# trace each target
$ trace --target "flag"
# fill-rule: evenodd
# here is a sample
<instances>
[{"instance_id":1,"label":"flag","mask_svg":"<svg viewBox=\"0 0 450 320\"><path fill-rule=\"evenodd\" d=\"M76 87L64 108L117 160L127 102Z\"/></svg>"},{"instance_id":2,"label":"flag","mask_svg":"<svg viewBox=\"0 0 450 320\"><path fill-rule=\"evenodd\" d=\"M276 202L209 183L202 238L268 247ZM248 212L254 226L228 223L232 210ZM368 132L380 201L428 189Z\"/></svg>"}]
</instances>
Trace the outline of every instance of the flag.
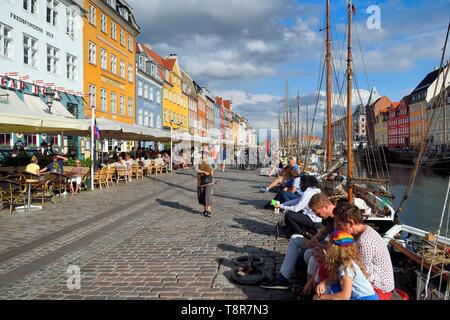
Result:
<instances>
[{"instance_id":1,"label":"flag","mask_svg":"<svg viewBox=\"0 0 450 320\"><path fill-rule=\"evenodd\" d=\"M96 118L94 118L94 133L96 137L97 140L101 139L100 138L100 132L97 125Z\"/></svg>"},{"instance_id":2,"label":"flag","mask_svg":"<svg viewBox=\"0 0 450 320\"><path fill-rule=\"evenodd\" d=\"M352 1L349 1L348 4L348 8L352 10L354 16L356 13L356 8Z\"/></svg>"}]
</instances>

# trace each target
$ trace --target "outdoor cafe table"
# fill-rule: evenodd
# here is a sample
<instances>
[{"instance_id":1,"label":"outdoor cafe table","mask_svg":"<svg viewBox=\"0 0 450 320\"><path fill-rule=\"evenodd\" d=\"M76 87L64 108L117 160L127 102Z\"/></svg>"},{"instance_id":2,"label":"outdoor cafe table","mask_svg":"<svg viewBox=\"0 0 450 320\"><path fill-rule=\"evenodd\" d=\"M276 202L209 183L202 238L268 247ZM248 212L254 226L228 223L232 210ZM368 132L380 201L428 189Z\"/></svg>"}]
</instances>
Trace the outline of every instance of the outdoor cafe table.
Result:
<instances>
[{"instance_id":1,"label":"outdoor cafe table","mask_svg":"<svg viewBox=\"0 0 450 320\"><path fill-rule=\"evenodd\" d=\"M28 186L27 205L17 207L16 210L28 210L26 211L35 210L41 210L42 208L42 206L38 205L31 205L31 185L33 184L40 183L40 181L35 179L26 179L25 182L26 182Z\"/></svg>"}]
</instances>

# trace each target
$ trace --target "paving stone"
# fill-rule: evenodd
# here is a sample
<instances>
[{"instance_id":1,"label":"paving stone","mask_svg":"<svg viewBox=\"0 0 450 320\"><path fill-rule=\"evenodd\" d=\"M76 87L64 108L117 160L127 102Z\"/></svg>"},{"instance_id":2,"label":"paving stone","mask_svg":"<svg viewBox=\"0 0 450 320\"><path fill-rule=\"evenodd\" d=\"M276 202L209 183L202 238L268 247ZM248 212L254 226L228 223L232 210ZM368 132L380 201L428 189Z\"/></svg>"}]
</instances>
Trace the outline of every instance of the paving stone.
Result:
<instances>
[{"instance_id":1,"label":"paving stone","mask_svg":"<svg viewBox=\"0 0 450 320\"><path fill-rule=\"evenodd\" d=\"M279 268L287 245L287 239L276 237L274 226L277 220L273 213L260 207L273 196L259 193L256 186L269 183L270 179L258 176L256 172L247 171L218 173L219 184L214 187L213 204L213 217L205 218L200 215L201 208L196 201L196 180L193 171L176 173L141 179L137 181L58 200L56 204L46 204L43 210L27 214L16 212L11 216L6 210L0 210L0 298L5 299L288 299L294 297L288 293L276 293L256 287L239 286L231 282L226 274L232 267L231 258L252 253L265 258L266 264L265 269L272 273ZM69 266L79 266L81 274L81 290L68 290L67 285Z\"/></svg>"}]
</instances>

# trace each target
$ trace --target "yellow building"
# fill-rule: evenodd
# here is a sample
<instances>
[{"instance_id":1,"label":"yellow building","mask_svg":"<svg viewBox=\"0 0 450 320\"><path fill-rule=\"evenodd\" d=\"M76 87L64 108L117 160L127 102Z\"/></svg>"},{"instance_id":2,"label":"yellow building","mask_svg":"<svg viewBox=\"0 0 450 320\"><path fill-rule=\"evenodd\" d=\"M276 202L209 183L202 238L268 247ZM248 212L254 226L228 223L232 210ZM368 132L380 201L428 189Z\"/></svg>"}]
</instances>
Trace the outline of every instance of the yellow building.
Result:
<instances>
[{"instance_id":1,"label":"yellow building","mask_svg":"<svg viewBox=\"0 0 450 320\"><path fill-rule=\"evenodd\" d=\"M139 27L136 23L131 8L125 1L117 0L85 0L86 13L83 30L84 36L83 42L84 50L84 92L87 97L85 105L85 116L91 116L91 107L95 106L97 118L106 118L125 123L131 124L135 123L135 40L139 32Z\"/></svg>"},{"instance_id":2,"label":"yellow building","mask_svg":"<svg viewBox=\"0 0 450 320\"><path fill-rule=\"evenodd\" d=\"M180 69L178 65L178 60L176 55L170 55L162 60L165 68L165 73L166 82L163 91L163 125L166 127L170 127L184 131L188 131L188 111L187 96L183 100L182 87L182 78Z\"/></svg>"}]
</instances>

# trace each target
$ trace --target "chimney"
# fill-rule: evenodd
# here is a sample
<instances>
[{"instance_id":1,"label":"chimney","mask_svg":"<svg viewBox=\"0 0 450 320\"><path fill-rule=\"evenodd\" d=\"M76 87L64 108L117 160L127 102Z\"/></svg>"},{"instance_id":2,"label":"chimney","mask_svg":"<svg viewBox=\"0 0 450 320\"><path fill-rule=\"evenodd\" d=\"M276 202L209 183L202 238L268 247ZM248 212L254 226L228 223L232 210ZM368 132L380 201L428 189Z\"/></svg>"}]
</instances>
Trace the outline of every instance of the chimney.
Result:
<instances>
[{"instance_id":1,"label":"chimney","mask_svg":"<svg viewBox=\"0 0 450 320\"><path fill-rule=\"evenodd\" d=\"M216 98L216 103L221 106L223 105L223 101L221 97L216 97L215 100Z\"/></svg>"}]
</instances>

